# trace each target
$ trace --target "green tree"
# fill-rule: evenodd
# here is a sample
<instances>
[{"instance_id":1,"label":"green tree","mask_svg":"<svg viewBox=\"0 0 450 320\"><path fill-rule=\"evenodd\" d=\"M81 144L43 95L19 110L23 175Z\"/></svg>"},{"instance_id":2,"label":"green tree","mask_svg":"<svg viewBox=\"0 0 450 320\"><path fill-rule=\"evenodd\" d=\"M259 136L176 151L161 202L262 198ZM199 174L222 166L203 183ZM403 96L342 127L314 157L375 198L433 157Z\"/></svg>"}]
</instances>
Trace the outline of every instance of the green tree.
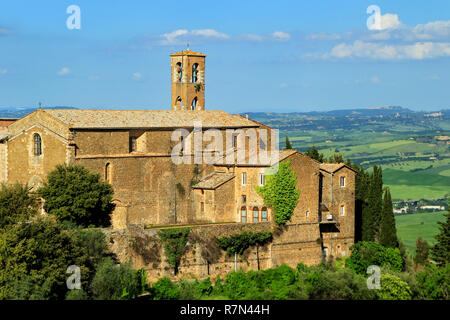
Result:
<instances>
[{"instance_id":1,"label":"green tree","mask_svg":"<svg viewBox=\"0 0 450 320\"><path fill-rule=\"evenodd\" d=\"M95 300L113 300L134 299L146 290L145 282L146 278L145 272L143 269L137 270L133 270L130 263L120 264L116 264L111 258L107 258L99 265L91 284L92 295Z\"/></svg>"},{"instance_id":2,"label":"green tree","mask_svg":"<svg viewBox=\"0 0 450 320\"><path fill-rule=\"evenodd\" d=\"M390 274L383 274L381 277L381 288L377 291L377 295L379 299L384 300L410 300L412 297L412 293L410 288L408 284L400 279L400 278L394 275Z\"/></svg>"},{"instance_id":3,"label":"green tree","mask_svg":"<svg viewBox=\"0 0 450 320\"><path fill-rule=\"evenodd\" d=\"M431 252L433 260L437 262L440 265L444 265L450 263L450 205L448 211L445 215L446 220L443 222L438 222L440 231L435 237L437 243L432 247Z\"/></svg>"},{"instance_id":4,"label":"green tree","mask_svg":"<svg viewBox=\"0 0 450 320\"><path fill-rule=\"evenodd\" d=\"M298 204L299 192L296 187L297 179L296 173L290 168L290 161L279 163L278 171L274 174L267 176L266 186L260 187L256 187L256 191L262 196L265 205L271 207L273 210L274 220L277 225L281 225L290 220L295 208Z\"/></svg>"},{"instance_id":5,"label":"green tree","mask_svg":"<svg viewBox=\"0 0 450 320\"><path fill-rule=\"evenodd\" d=\"M175 300L179 298L180 292L180 288L175 284L167 277L163 277L158 280L152 287L153 294L155 300Z\"/></svg>"},{"instance_id":6,"label":"green tree","mask_svg":"<svg viewBox=\"0 0 450 320\"><path fill-rule=\"evenodd\" d=\"M418 237L416 243L416 253L414 257L414 261L416 265L425 265L428 261L429 250L429 246L427 242L422 239L422 237Z\"/></svg>"},{"instance_id":7,"label":"green tree","mask_svg":"<svg viewBox=\"0 0 450 320\"><path fill-rule=\"evenodd\" d=\"M56 216L59 221L70 221L85 227L90 225L105 226L109 225L109 215L115 206L111 202L113 194L113 190L109 183L101 181L99 174L89 172L86 168L78 165L58 165L55 170L49 173L48 178L44 185L40 190L40 193L45 200L44 208L48 213Z\"/></svg>"},{"instance_id":8,"label":"green tree","mask_svg":"<svg viewBox=\"0 0 450 320\"><path fill-rule=\"evenodd\" d=\"M396 228L395 220L393 211L392 200L390 193L389 188L385 188L382 211L381 219L380 236L380 244L386 247L393 248L398 247L398 242Z\"/></svg>"},{"instance_id":9,"label":"green tree","mask_svg":"<svg viewBox=\"0 0 450 320\"><path fill-rule=\"evenodd\" d=\"M292 146L288 137L289 136L286 136L285 141L285 149L287 150L292 149Z\"/></svg>"},{"instance_id":10,"label":"green tree","mask_svg":"<svg viewBox=\"0 0 450 320\"><path fill-rule=\"evenodd\" d=\"M324 155L321 153L319 153L318 149L314 146L310 148L305 152L305 155L309 156L309 157L318 161L322 163L323 161L324 163Z\"/></svg>"},{"instance_id":11,"label":"green tree","mask_svg":"<svg viewBox=\"0 0 450 320\"><path fill-rule=\"evenodd\" d=\"M340 153L334 153L334 154L330 156L327 162L330 163L343 163L344 161L343 155Z\"/></svg>"},{"instance_id":12,"label":"green tree","mask_svg":"<svg viewBox=\"0 0 450 320\"><path fill-rule=\"evenodd\" d=\"M419 289L419 298L423 299L442 300L450 300L450 263L440 267L432 264L428 264L425 269L425 270L417 274L416 277L418 283Z\"/></svg>"},{"instance_id":13,"label":"green tree","mask_svg":"<svg viewBox=\"0 0 450 320\"><path fill-rule=\"evenodd\" d=\"M367 208L363 211L362 222L362 241L379 241L380 232L381 215L383 204L382 198L383 194L383 187L382 174L381 167L373 166L373 171L370 177L370 183L368 188L367 197Z\"/></svg>"},{"instance_id":14,"label":"green tree","mask_svg":"<svg viewBox=\"0 0 450 320\"><path fill-rule=\"evenodd\" d=\"M365 275L369 266L371 265L384 266L388 267L392 270L398 272L402 271L403 263L400 252L398 248L386 248L375 242L368 242L362 241L355 244L350 248L352 252L350 256L346 261L346 266L356 272L356 273Z\"/></svg>"},{"instance_id":15,"label":"green tree","mask_svg":"<svg viewBox=\"0 0 450 320\"><path fill-rule=\"evenodd\" d=\"M2 185L0 191L0 230L11 224L22 220L26 220L37 213L36 208L36 200L34 196L30 196L27 185L23 186L18 183L10 186Z\"/></svg>"},{"instance_id":16,"label":"green tree","mask_svg":"<svg viewBox=\"0 0 450 320\"><path fill-rule=\"evenodd\" d=\"M68 276L66 272L70 265L80 266L82 286L85 286L90 274L88 259L83 247L79 243L73 231L62 229L60 225L48 217L41 217L30 222L19 222L6 229L0 236L0 299L63 299L67 291L66 281Z\"/></svg>"}]
</instances>

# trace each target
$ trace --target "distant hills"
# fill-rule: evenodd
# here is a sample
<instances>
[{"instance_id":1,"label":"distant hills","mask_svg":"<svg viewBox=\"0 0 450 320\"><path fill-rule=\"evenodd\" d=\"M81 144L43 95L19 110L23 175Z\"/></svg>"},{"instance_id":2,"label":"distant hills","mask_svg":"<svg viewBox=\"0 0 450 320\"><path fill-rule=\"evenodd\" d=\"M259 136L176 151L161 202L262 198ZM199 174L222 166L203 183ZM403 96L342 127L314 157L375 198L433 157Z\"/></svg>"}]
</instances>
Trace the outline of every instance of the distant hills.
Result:
<instances>
[{"instance_id":1,"label":"distant hills","mask_svg":"<svg viewBox=\"0 0 450 320\"><path fill-rule=\"evenodd\" d=\"M444 115L450 115L450 109L446 109L437 111L414 111L410 109L399 106L383 106L381 107L372 107L366 108L348 109L325 111L294 112L285 113L265 112L247 112L248 116L253 119L262 119L266 118L269 119L276 115L276 118L280 119L284 118L289 119L293 117L303 118L308 117L365 117L390 116L412 114L418 115L435 114L441 113Z\"/></svg>"},{"instance_id":2,"label":"distant hills","mask_svg":"<svg viewBox=\"0 0 450 320\"><path fill-rule=\"evenodd\" d=\"M0 118L21 118L34 111L39 108L16 107L18 108L0 108ZM77 109L74 107L60 106L56 106L54 107L46 107L44 108L51 109Z\"/></svg>"},{"instance_id":3,"label":"distant hills","mask_svg":"<svg viewBox=\"0 0 450 320\"><path fill-rule=\"evenodd\" d=\"M251 119L260 120L277 118L279 120L291 120L296 118L303 119L312 117L313 118L330 118L353 117L359 118L368 117L409 115L407 114L424 116L442 113L445 117L450 115L450 109L448 109L437 111L415 111L399 106L383 106L381 107L362 108L338 110L324 111L294 112L285 113L269 112L254 112L242 113L242 115L248 114ZM34 111L39 108L19 107L13 108L0 108L0 118L20 118ZM64 106L57 106L53 107L44 107L50 109L77 109L76 107Z\"/></svg>"}]
</instances>

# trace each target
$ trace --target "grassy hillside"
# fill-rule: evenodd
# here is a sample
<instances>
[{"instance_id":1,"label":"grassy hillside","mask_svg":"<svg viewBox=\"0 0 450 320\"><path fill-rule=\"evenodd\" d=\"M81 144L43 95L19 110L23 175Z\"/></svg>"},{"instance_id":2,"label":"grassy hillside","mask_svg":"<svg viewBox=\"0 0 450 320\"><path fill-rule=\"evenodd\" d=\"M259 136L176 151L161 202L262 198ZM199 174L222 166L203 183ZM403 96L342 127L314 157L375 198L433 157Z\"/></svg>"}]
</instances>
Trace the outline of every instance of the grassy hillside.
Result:
<instances>
[{"instance_id":1,"label":"grassy hillside","mask_svg":"<svg viewBox=\"0 0 450 320\"><path fill-rule=\"evenodd\" d=\"M284 137L288 136L294 148L303 152L314 145L327 157L337 152L368 169L375 164L383 166L383 176L385 184L391 188L391 193L394 199L417 199L443 198L450 193L450 115L448 111L443 111L440 116L432 117L425 113L397 107L384 108L325 112L327 113L294 113L290 114L266 113L250 114L251 118L280 130L281 149L284 147Z\"/></svg>"},{"instance_id":2,"label":"grassy hillside","mask_svg":"<svg viewBox=\"0 0 450 320\"><path fill-rule=\"evenodd\" d=\"M444 221L444 215L445 211L440 212L424 213L419 213L396 216L396 223L398 238L403 241L411 254L415 254L415 247L417 238L420 236L430 244L436 243L434 237L439 231L438 221Z\"/></svg>"}]
</instances>

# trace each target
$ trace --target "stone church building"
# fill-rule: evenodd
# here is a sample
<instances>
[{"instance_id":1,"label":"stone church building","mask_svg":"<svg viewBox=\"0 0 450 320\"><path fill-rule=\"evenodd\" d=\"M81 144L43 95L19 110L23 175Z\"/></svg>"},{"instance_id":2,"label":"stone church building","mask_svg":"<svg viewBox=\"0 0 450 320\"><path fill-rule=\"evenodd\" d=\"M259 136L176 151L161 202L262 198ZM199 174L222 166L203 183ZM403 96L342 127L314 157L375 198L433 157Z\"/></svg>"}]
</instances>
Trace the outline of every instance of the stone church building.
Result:
<instances>
[{"instance_id":1,"label":"stone church building","mask_svg":"<svg viewBox=\"0 0 450 320\"><path fill-rule=\"evenodd\" d=\"M113 186L115 209L111 217L113 230L123 230L136 225L151 227L174 225L223 225L244 226L272 225L271 208L266 206L254 187L264 185L268 168L279 162L288 161L297 175L297 185L300 195L297 207L283 234L274 238L266 266L304 261L308 264L320 263L322 255L338 257L347 255L354 240L355 218L355 171L344 164L322 164L294 150L277 150L277 140L272 129L247 117L230 114L224 111L206 110L205 103L205 55L189 50L171 54L171 110L97 110L75 109L39 109L18 120L0 120L0 182L28 184L31 191L35 191L58 164L79 164L100 175ZM255 152L267 152L271 161L265 163L250 161ZM199 124L203 133L208 131L212 132L213 139L194 140ZM209 141L220 142L220 149L210 149ZM175 130L182 130L182 139L174 139ZM196 156L207 157L210 161L194 161ZM236 161L242 148L244 161ZM180 155L185 161L178 163L173 159ZM223 161L226 156L233 161ZM276 160L271 156L276 153Z\"/></svg>"}]
</instances>

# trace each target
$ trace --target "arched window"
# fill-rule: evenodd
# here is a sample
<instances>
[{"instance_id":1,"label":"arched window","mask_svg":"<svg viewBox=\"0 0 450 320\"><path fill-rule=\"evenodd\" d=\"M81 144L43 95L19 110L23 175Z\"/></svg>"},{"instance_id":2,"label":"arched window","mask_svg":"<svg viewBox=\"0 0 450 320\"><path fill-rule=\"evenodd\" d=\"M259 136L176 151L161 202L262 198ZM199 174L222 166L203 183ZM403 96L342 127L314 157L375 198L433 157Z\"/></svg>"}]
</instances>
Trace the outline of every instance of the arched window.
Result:
<instances>
[{"instance_id":1,"label":"arched window","mask_svg":"<svg viewBox=\"0 0 450 320\"><path fill-rule=\"evenodd\" d=\"M175 104L176 106L176 110L183 110L183 102L181 98L182 97L177 97Z\"/></svg>"},{"instance_id":2,"label":"arched window","mask_svg":"<svg viewBox=\"0 0 450 320\"><path fill-rule=\"evenodd\" d=\"M253 222L259 222L259 212L258 207L253 207Z\"/></svg>"},{"instance_id":3,"label":"arched window","mask_svg":"<svg viewBox=\"0 0 450 320\"><path fill-rule=\"evenodd\" d=\"M34 136L34 155L38 156L42 155L42 143L41 136L37 133L35 133Z\"/></svg>"},{"instance_id":4,"label":"arched window","mask_svg":"<svg viewBox=\"0 0 450 320\"><path fill-rule=\"evenodd\" d=\"M178 82L182 82L183 72L183 67L181 62L178 62L176 66L178 67L176 68L177 74L177 78Z\"/></svg>"},{"instance_id":5,"label":"arched window","mask_svg":"<svg viewBox=\"0 0 450 320\"><path fill-rule=\"evenodd\" d=\"M192 110L196 110L197 101L197 97L195 97L192 102L191 107Z\"/></svg>"},{"instance_id":6,"label":"arched window","mask_svg":"<svg viewBox=\"0 0 450 320\"><path fill-rule=\"evenodd\" d=\"M194 63L192 67L192 83L196 83L198 80L198 63Z\"/></svg>"},{"instance_id":7,"label":"arched window","mask_svg":"<svg viewBox=\"0 0 450 320\"><path fill-rule=\"evenodd\" d=\"M241 209L241 222L247 222L247 211L245 206L242 206Z\"/></svg>"},{"instance_id":8,"label":"arched window","mask_svg":"<svg viewBox=\"0 0 450 320\"><path fill-rule=\"evenodd\" d=\"M268 212L266 207L263 207L261 211L261 221L263 222L268 221Z\"/></svg>"},{"instance_id":9,"label":"arched window","mask_svg":"<svg viewBox=\"0 0 450 320\"><path fill-rule=\"evenodd\" d=\"M111 183L111 167L110 163L107 163L105 166L105 181L108 181L106 182Z\"/></svg>"}]
</instances>

